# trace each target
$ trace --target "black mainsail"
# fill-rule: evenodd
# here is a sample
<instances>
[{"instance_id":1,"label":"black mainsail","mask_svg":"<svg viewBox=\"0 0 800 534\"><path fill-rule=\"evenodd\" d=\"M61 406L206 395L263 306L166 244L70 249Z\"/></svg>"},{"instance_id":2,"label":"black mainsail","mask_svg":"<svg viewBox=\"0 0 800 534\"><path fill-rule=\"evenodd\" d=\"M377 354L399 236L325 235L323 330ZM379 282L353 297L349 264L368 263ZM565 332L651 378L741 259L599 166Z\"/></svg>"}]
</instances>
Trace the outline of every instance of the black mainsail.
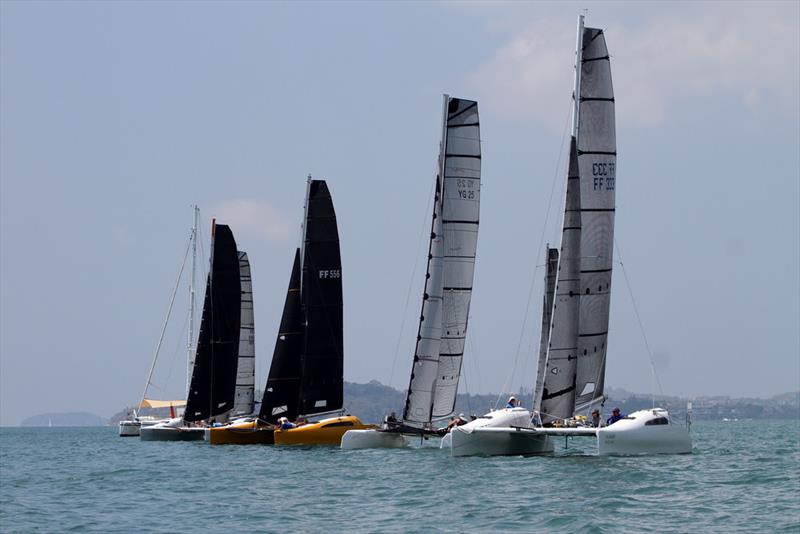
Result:
<instances>
[{"instance_id":1,"label":"black mainsail","mask_svg":"<svg viewBox=\"0 0 800 534\"><path fill-rule=\"evenodd\" d=\"M237 375L241 313L241 288L239 258L234 238L229 226L212 223L212 236L210 270L207 281L200 331L184 417L184 421L195 422L226 413L233 408Z\"/></svg>"},{"instance_id":2,"label":"black mainsail","mask_svg":"<svg viewBox=\"0 0 800 534\"><path fill-rule=\"evenodd\" d=\"M306 210L304 229L304 248L301 260L301 299L305 328L301 365L301 380L299 398L299 411L303 416L340 410L343 405L343 305L340 249L336 217L330 193L325 180L309 180L307 189Z\"/></svg>"},{"instance_id":3,"label":"black mainsail","mask_svg":"<svg viewBox=\"0 0 800 534\"><path fill-rule=\"evenodd\" d=\"M308 416L340 410L343 405L343 305L340 250L337 223L331 195L325 180L313 180L308 177L302 245L296 251L279 331L258 418L267 423L276 423L281 416L293 420L302 415Z\"/></svg>"}]
</instances>

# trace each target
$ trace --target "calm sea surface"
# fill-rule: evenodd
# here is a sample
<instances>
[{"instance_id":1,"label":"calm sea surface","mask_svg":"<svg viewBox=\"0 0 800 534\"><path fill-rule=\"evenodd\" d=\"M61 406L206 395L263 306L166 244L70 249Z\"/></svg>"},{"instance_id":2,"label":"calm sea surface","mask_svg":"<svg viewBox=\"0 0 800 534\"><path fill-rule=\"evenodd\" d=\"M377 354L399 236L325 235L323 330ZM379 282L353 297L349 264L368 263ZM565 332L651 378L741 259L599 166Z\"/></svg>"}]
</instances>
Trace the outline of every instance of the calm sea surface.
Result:
<instances>
[{"instance_id":1,"label":"calm sea surface","mask_svg":"<svg viewBox=\"0 0 800 534\"><path fill-rule=\"evenodd\" d=\"M241 531L280 532L553 532L800 532L800 421L744 421L740 422L696 422L693 428L695 450L692 455L606 458L594 456L588 441L575 440L568 449L547 457L453 458L436 449L342 451L335 448L276 448L268 446L210 446L204 442L170 443L142 442L137 438L118 438L115 428L0 428L0 528L3 532L52 531L132 532L137 530L170 532Z\"/></svg>"}]
</instances>

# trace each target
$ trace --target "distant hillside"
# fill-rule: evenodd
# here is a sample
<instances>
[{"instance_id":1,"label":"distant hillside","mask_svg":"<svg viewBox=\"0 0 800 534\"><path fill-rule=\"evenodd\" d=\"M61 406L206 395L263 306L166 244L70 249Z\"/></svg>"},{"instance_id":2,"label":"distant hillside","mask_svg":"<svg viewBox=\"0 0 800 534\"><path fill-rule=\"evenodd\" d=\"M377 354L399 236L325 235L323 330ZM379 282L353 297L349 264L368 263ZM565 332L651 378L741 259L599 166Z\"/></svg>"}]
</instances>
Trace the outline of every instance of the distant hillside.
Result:
<instances>
[{"instance_id":1,"label":"distant hillside","mask_svg":"<svg viewBox=\"0 0 800 534\"><path fill-rule=\"evenodd\" d=\"M27 427L46 427L50 426L57 427L73 427L96 426L103 426L107 423L105 419L95 414L84 412L71 412L69 413L49 413L37 415L27 418L21 422L20 426Z\"/></svg>"},{"instance_id":2,"label":"distant hillside","mask_svg":"<svg viewBox=\"0 0 800 534\"><path fill-rule=\"evenodd\" d=\"M769 399L733 399L729 397L701 397L690 399L673 396L656 396L656 405L668 409L674 417L683 418L686 412L687 401L691 400L693 404L693 419L698 420L719 420L724 418L781 419L800 419L800 392L777 395ZM344 407L350 413L356 415L365 422L376 423L381 422L386 414L395 411L401 418L406 391L401 391L372 380L367 384L344 382ZM653 401L650 395L630 392L620 388L608 388L604 411L609 413L613 407L619 407L625 413L652 407ZM490 394L470 395L461 393L457 396L456 413L481 415L495 408L505 406L507 395ZM527 407L532 406L532 392L520 391L514 395ZM110 417L109 424L114 425L120 420L126 418L131 409L127 408ZM142 415L168 416L168 409L143 411ZM256 391L255 398L260 400L262 392Z\"/></svg>"}]
</instances>

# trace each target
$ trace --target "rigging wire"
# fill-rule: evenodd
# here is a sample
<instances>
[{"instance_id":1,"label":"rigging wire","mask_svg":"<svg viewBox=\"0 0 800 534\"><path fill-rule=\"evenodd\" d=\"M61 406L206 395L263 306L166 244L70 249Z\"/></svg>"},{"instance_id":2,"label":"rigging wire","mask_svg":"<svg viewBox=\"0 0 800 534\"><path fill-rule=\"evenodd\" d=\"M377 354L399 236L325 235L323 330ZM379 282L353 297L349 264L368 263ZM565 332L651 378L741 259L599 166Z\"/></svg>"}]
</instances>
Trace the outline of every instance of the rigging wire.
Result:
<instances>
[{"instance_id":1,"label":"rigging wire","mask_svg":"<svg viewBox=\"0 0 800 534\"><path fill-rule=\"evenodd\" d=\"M562 163L566 134L571 121L570 120L573 106L572 99L572 95L570 95L569 104L569 112L565 121L560 143L559 150L553 177L544 221L537 251L541 251L545 236L552 206L553 197ZM513 365L507 379L506 379L495 403L495 410L498 405L502 396L511 386L517 363L519 358L528 319L529 312L537 278L538 267L533 271L530 283L527 301L525 309Z\"/></svg>"},{"instance_id":2,"label":"rigging wire","mask_svg":"<svg viewBox=\"0 0 800 534\"><path fill-rule=\"evenodd\" d=\"M165 319L162 328L148 376L142 397L142 403L146 397L147 390L151 383L153 373L161 347L177 293L178 288L180 284L188 256L191 244L191 240L186 248L179 272L172 294Z\"/></svg>"},{"instance_id":3,"label":"rigging wire","mask_svg":"<svg viewBox=\"0 0 800 534\"><path fill-rule=\"evenodd\" d=\"M387 385L392 386L393 377L406 323L406 318L410 302L410 298L415 279L420 257L419 250L425 234L425 230L430 222L430 211L434 197L436 185L436 181L434 181L428 196L428 199L423 217L423 223L417 240L414 254L415 260L408 286L405 302L402 314L401 325L397 340L389 378Z\"/></svg>"},{"instance_id":4,"label":"rigging wire","mask_svg":"<svg viewBox=\"0 0 800 534\"><path fill-rule=\"evenodd\" d=\"M648 356L651 367L653 385L657 385L659 393L663 398L664 395L662 386L658 376L652 351L649 344L638 308L623 261L620 247L615 237L614 243L619 259L619 264L621 268L631 300L633 308L640 330ZM655 388L652 389L652 398L653 408L655 408Z\"/></svg>"}]
</instances>

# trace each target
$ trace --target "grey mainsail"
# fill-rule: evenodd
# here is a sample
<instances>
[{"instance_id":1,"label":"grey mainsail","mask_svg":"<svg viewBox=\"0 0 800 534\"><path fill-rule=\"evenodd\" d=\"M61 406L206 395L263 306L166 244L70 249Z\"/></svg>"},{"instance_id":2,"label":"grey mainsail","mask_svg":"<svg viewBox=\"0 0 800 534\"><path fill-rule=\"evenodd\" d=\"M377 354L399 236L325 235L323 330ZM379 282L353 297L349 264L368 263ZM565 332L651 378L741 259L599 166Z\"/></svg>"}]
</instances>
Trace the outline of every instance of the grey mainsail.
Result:
<instances>
[{"instance_id":1,"label":"grey mainsail","mask_svg":"<svg viewBox=\"0 0 800 534\"><path fill-rule=\"evenodd\" d=\"M479 221L481 164L480 128L477 102L455 98L445 98L447 116L443 158L442 229L444 237L444 261L442 319L442 337L434 395L433 419L449 417L454 411L463 358L473 283Z\"/></svg>"},{"instance_id":2,"label":"grey mainsail","mask_svg":"<svg viewBox=\"0 0 800 534\"><path fill-rule=\"evenodd\" d=\"M479 220L481 159L479 118L477 102L444 96L442 135L431 228L427 270L417 341L403 419L406 423L427 424L436 419L449 417L454 410L464 351L473 280Z\"/></svg>"},{"instance_id":3,"label":"grey mainsail","mask_svg":"<svg viewBox=\"0 0 800 534\"><path fill-rule=\"evenodd\" d=\"M613 253L616 150L613 90L608 52L602 30L584 27L580 16L576 60L573 126L561 248L544 377L537 375L537 383L542 382L541 402L534 406L541 412L543 423L570 417L603 399Z\"/></svg>"},{"instance_id":4,"label":"grey mainsail","mask_svg":"<svg viewBox=\"0 0 800 534\"><path fill-rule=\"evenodd\" d=\"M235 396L232 415L252 414L254 406L255 360L254 331L254 320L251 272L247 252L238 251L240 281L241 285L241 314L239 340L239 350Z\"/></svg>"},{"instance_id":5,"label":"grey mainsail","mask_svg":"<svg viewBox=\"0 0 800 534\"><path fill-rule=\"evenodd\" d=\"M581 246L580 285L581 290L575 401L575 412L581 411L586 406L603 397L610 303L610 288L612 273L615 202L616 154L614 99L609 56L602 29L584 28L583 37L577 147L581 189Z\"/></svg>"},{"instance_id":6,"label":"grey mainsail","mask_svg":"<svg viewBox=\"0 0 800 534\"><path fill-rule=\"evenodd\" d=\"M546 366L551 323L552 319L553 305L558 269L559 252L557 248L550 248L548 245L547 249L545 271L545 293L543 299L542 321L539 356L537 368L537 378L534 391L534 410L540 410L542 399Z\"/></svg>"},{"instance_id":7,"label":"grey mainsail","mask_svg":"<svg viewBox=\"0 0 800 534\"><path fill-rule=\"evenodd\" d=\"M576 143L574 137L571 142L569 166L559 262L548 347L547 363L545 372L541 402L538 408L542 415L543 422L571 417L573 413L575 393L575 385L579 324L580 278L581 203Z\"/></svg>"}]
</instances>

